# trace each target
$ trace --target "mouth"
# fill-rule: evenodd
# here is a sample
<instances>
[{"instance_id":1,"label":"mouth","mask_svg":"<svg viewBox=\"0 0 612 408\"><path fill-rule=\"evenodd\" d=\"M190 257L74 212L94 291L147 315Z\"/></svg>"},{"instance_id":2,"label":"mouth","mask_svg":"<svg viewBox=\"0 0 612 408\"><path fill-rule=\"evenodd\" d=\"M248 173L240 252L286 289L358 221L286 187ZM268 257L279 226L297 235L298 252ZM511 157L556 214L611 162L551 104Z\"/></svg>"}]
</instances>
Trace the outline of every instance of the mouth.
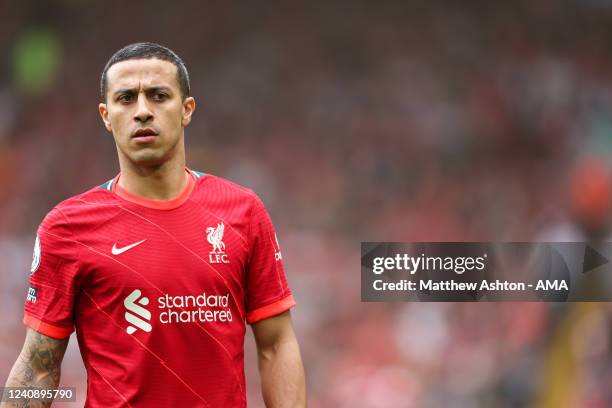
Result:
<instances>
[{"instance_id":1,"label":"mouth","mask_svg":"<svg viewBox=\"0 0 612 408\"><path fill-rule=\"evenodd\" d=\"M133 133L131 138L136 141L139 142L144 143L154 141L158 134L154 129L150 128L140 128Z\"/></svg>"}]
</instances>

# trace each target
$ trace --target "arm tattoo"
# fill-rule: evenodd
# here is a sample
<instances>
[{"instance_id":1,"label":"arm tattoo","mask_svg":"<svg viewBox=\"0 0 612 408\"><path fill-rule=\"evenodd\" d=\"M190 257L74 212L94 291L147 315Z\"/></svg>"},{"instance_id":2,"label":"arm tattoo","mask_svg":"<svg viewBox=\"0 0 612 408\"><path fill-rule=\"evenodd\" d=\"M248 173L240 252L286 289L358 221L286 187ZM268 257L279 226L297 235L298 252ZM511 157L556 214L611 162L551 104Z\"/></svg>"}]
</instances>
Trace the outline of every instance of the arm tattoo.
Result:
<instances>
[{"instance_id":1,"label":"arm tattoo","mask_svg":"<svg viewBox=\"0 0 612 408\"><path fill-rule=\"evenodd\" d=\"M29 328L28 330L25 343L21 352L10 373L6 386L9 387L34 387L50 389L58 387L60 380L61 368L61 364L68 342L68 338L64 339L55 339L39 333ZM25 407L47 407L51 404L43 404L38 401L30 401L23 405L18 405Z\"/></svg>"}]
</instances>

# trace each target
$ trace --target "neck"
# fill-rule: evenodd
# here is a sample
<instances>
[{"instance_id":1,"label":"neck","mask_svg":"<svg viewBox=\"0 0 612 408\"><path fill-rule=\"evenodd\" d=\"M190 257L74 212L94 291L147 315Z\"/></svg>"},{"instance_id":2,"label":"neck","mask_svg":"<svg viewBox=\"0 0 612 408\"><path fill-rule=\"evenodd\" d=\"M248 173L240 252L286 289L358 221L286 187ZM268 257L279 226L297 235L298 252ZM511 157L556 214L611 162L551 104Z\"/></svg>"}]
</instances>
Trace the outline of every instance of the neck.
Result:
<instances>
[{"instance_id":1,"label":"neck","mask_svg":"<svg viewBox=\"0 0 612 408\"><path fill-rule=\"evenodd\" d=\"M120 165L121 173L118 184L121 188L134 195L151 200L170 200L178 196L186 188L188 181L188 175L185 171L185 156L179 157L167 161L161 164L153 166L148 166L140 165L120 156Z\"/></svg>"}]
</instances>

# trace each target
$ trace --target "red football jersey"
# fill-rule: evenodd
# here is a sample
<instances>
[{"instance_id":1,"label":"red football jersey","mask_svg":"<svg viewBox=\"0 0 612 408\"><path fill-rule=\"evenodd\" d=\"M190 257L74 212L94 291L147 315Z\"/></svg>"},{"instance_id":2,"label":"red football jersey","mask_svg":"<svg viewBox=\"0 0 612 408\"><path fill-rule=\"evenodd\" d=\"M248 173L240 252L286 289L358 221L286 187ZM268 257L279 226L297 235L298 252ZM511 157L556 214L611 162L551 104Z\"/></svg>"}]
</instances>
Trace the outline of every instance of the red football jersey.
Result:
<instances>
[{"instance_id":1,"label":"red football jersey","mask_svg":"<svg viewBox=\"0 0 612 408\"><path fill-rule=\"evenodd\" d=\"M190 182L178 198L168 201L153 201L134 196L117 186L118 176L103 185L60 203L45 217L38 230L24 320L28 326L48 336L64 339L75 329L88 377L87 407L246 407L243 348L246 325L286 311L295 304L284 273L281 254L272 223L261 201L252 191L217 177L187 170Z\"/></svg>"}]
</instances>

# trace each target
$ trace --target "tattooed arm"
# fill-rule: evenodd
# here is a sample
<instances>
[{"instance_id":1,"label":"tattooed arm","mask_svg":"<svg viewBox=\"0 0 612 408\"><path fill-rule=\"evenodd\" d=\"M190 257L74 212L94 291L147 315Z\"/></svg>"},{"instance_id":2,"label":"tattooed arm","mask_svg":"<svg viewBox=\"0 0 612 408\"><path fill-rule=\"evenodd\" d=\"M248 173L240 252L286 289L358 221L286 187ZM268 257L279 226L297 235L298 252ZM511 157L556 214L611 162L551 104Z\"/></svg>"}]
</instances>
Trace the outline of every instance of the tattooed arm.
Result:
<instances>
[{"instance_id":1,"label":"tattooed arm","mask_svg":"<svg viewBox=\"0 0 612 408\"><path fill-rule=\"evenodd\" d=\"M12 368L5 387L33 387L49 389L54 389L58 387L60 380L60 372L61 364L68 342L68 338L62 339L56 339L46 336L28 328L24 345L21 352ZM24 404L2 403L0 408L25 407L51 407L50 403L43 404L39 401L30 401Z\"/></svg>"}]
</instances>

